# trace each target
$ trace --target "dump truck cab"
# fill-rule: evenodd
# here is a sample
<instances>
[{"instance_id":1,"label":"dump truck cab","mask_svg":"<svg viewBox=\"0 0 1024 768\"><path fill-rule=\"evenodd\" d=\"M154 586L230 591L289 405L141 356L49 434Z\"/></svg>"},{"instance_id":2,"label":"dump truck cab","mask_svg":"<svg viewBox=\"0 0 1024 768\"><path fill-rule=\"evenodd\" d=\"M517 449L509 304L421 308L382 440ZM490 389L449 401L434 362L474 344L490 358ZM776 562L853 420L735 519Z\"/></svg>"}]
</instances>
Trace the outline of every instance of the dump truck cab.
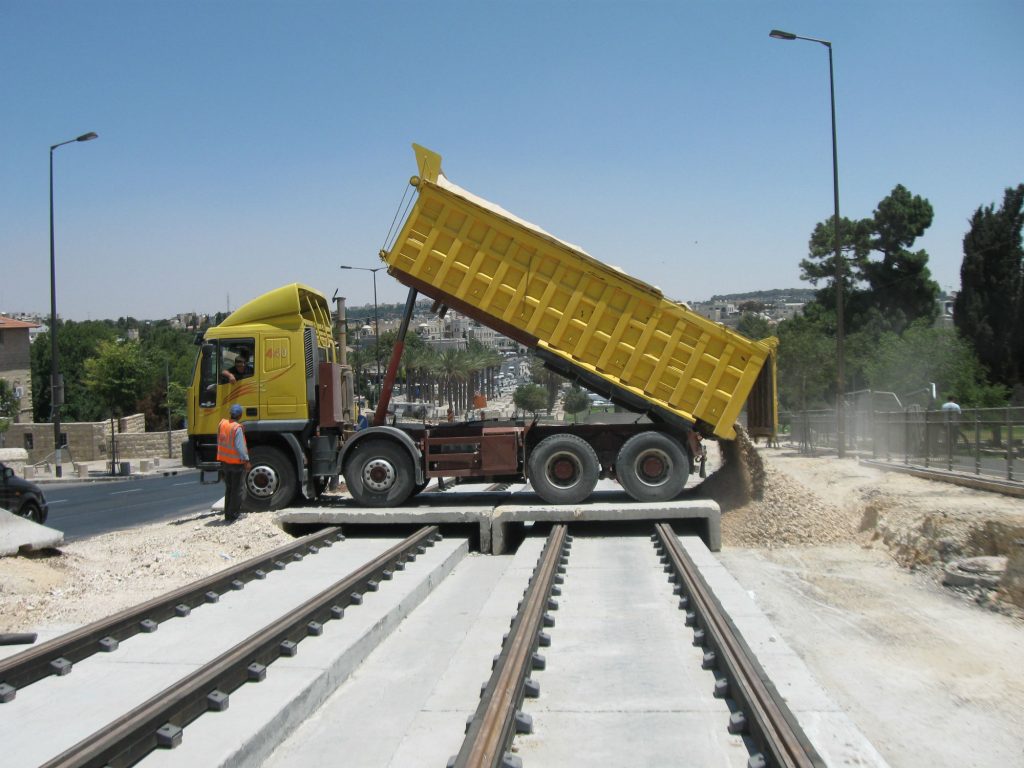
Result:
<instances>
[{"instance_id":1,"label":"dump truck cab","mask_svg":"<svg viewBox=\"0 0 1024 768\"><path fill-rule=\"evenodd\" d=\"M250 453L252 467L246 477L246 506L251 509L278 509L297 496L316 497L328 477L337 474L336 459L345 425L355 420L351 405L342 409L343 393L327 298L315 289L296 283L273 290L245 304L203 335L189 393L188 439L183 447L184 464L208 471L217 471L216 438L219 424L235 402L243 407L242 423ZM320 466L314 468L310 445L320 446Z\"/></svg>"}]
</instances>

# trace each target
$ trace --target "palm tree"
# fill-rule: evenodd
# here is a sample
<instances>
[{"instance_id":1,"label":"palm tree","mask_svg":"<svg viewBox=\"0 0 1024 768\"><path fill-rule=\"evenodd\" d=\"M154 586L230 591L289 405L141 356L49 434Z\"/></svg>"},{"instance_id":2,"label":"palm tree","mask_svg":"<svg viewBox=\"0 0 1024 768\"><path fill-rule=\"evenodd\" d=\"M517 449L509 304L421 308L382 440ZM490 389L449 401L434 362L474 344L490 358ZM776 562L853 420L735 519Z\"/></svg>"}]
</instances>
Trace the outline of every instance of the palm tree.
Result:
<instances>
[{"instance_id":1,"label":"palm tree","mask_svg":"<svg viewBox=\"0 0 1024 768\"><path fill-rule=\"evenodd\" d=\"M462 410L463 402L460 396L459 384L469 379L468 360L466 354L463 350L448 348L440 354L438 364L438 376L444 387L447 398L448 406L454 410Z\"/></svg>"}]
</instances>

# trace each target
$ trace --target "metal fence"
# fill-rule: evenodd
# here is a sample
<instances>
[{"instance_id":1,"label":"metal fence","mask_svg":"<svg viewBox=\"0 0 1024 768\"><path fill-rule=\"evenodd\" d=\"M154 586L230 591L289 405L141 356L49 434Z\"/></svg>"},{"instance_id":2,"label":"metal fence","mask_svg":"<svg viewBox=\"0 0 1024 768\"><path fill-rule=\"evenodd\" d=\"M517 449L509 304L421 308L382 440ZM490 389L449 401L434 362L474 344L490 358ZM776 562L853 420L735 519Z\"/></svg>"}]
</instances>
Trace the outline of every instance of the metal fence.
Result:
<instances>
[{"instance_id":1,"label":"metal fence","mask_svg":"<svg viewBox=\"0 0 1024 768\"><path fill-rule=\"evenodd\" d=\"M1020 481L1024 479L1024 408L1015 407L977 409L963 409L961 413L912 407L901 410L873 411L850 404L844 410L846 450L881 460ZM813 454L820 450L836 450L836 422L835 410L780 412L780 440L796 445L802 453Z\"/></svg>"}]
</instances>

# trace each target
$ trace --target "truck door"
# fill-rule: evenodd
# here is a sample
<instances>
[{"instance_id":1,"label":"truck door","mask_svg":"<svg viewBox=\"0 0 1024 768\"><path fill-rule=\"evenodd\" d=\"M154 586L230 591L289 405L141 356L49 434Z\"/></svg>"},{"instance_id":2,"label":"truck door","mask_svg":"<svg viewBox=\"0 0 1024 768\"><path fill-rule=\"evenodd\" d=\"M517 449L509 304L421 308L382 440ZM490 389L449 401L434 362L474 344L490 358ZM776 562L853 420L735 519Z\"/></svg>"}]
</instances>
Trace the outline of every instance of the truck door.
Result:
<instances>
[{"instance_id":1,"label":"truck door","mask_svg":"<svg viewBox=\"0 0 1024 768\"><path fill-rule=\"evenodd\" d=\"M305 407L305 388L301 366L297 370L291 336L283 334L267 334L261 336L262 351L261 358L263 369L260 392L262 419L289 420L306 418Z\"/></svg>"}]
</instances>

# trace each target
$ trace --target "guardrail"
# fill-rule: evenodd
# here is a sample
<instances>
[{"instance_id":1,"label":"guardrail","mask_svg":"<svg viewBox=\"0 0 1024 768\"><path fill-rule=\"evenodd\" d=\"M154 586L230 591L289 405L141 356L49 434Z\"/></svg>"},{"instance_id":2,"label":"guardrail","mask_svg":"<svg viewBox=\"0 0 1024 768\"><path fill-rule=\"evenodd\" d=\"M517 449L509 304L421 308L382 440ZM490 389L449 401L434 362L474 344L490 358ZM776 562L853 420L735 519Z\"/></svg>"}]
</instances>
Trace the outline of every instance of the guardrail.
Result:
<instances>
[{"instance_id":1,"label":"guardrail","mask_svg":"<svg viewBox=\"0 0 1024 768\"><path fill-rule=\"evenodd\" d=\"M874 459L1016 481L1024 480L1024 407L964 409L959 413L913 407L898 411L872 411L848 406L844 409L846 449ZM780 413L780 441L795 445L803 452L812 455L820 450L835 450L837 422L834 409Z\"/></svg>"}]
</instances>

